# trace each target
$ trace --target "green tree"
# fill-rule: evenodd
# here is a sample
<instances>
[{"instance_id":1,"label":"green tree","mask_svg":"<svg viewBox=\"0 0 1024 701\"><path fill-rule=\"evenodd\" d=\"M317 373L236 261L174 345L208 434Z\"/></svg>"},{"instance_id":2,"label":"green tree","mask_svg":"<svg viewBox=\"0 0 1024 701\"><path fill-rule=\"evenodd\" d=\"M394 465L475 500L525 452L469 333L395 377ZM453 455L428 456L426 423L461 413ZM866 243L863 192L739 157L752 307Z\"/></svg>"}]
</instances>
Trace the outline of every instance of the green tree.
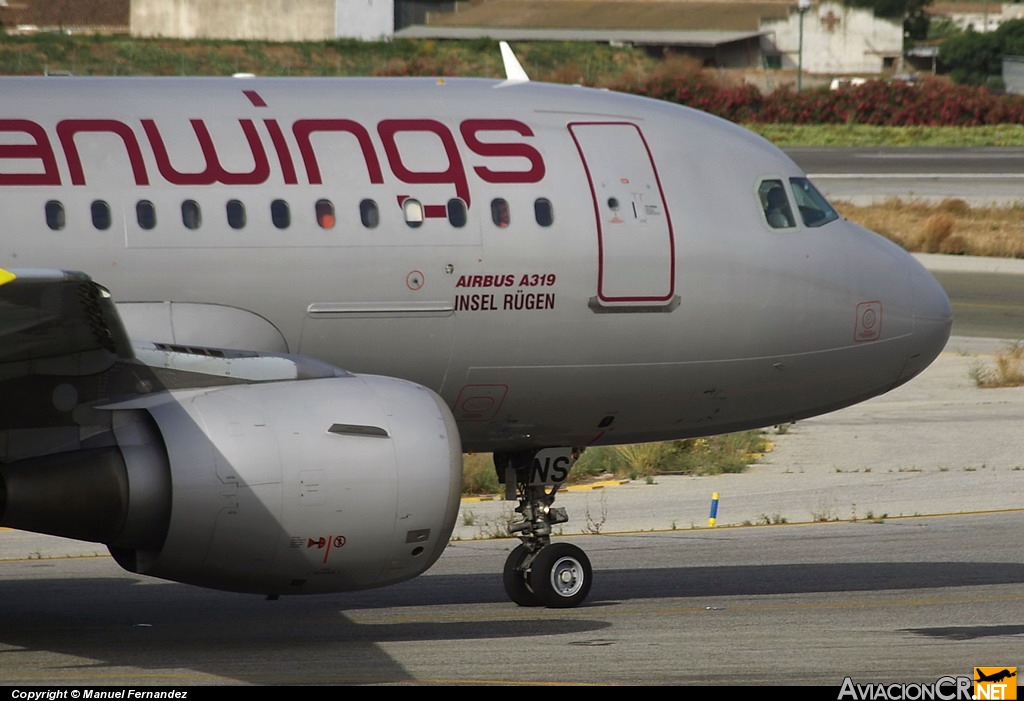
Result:
<instances>
[{"instance_id":1,"label":"green tree","mask_svg":"<svg viewBox=\"0 0 1024 701\"><path fill-rule=\"evenodd\" d=\"M1014 20L1003 23L994 32L980 33L970 29L963 33L945 39L940 46L939 59L940 65L958 83L977 85L990 84L1001 76L1002 66L1002 57L1006 55L1024 56L1024 20Z\"/></svg>"},{"instance_id":2,"label":"green tree","mask_svg":"<svg viewBox=\"0 0 1024 701\"><path fill-rule=\"evenodd\" d=\"M985 85L991 76L1001 75L1001 46L996 32L988 33L979 33L970 29L962 34L948 38L941 43L939 53L939 62L941 67L948 71L955 82L973 85Z\"/></svg>"},{"instance_id":3,"label":"green tree","mask_svg":"<svg viewBox=\"0 0 1024 701\"><path fill-rule=\"evenodd\" d=\"M1024 20L1013 20L1002 23L993 33L995 36L1002 55L1007 55L1020 56L1024 55Z\"/></svg>"}]
</instances>

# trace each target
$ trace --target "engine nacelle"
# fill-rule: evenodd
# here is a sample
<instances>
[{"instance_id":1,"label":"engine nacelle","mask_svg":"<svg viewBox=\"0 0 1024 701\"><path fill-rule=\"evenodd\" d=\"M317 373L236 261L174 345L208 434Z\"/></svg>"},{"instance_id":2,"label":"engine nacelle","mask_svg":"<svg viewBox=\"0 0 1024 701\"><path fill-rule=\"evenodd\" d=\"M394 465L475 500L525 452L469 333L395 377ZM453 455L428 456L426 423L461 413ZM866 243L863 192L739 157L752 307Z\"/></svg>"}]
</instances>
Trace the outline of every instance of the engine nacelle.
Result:
<instances>
[{"instance_id":1,"label":"engine nacelle","mask_svg":"<svg viewBox=\"0 0 1024 701\"><path fill-rule=\"evenodd\" d=\"M113 406L116 447L9 465L1 475L0 522L11 526L106 542L118 563L130 571L212 588L267 594L320 593L370 588L409 579L429 569L446 547L456 520L461 489L461 447L455 421L443 400L426 388L394 378L352 376L159 393ZM21 515L69 512L50 498L37 476L46 473L48 483L62 482L72 469L79 469L79 486L90 482L91 473L104 477L88 499L104 506L91 511L87 505L62 518L59 530L23 523ZM77 455L90 464L72 466Z\"/></svg>"}]
</instances>

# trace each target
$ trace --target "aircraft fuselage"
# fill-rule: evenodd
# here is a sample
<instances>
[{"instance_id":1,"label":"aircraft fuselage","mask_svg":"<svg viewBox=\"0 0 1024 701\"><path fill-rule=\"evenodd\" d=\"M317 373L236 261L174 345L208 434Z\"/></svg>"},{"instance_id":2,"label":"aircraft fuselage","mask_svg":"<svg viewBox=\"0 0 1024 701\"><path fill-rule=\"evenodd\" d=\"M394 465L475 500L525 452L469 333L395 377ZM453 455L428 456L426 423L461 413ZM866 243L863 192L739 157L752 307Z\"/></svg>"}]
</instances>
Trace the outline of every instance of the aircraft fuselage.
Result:
<instances>
[{"instance_id":1,"label":"aircraft fuselage","mask_svg":"<svg viewBox=\"0 0 1024 701\"><path fill-rule=\"evenodd\" d=\"M530 83L424 79L23 79L0 79L0 211L5 212L0 268L52 267L87 271L112 291L133 337L181 344L291 352L324 360L352 371L402 377L435 389L452 409L466 450L515 450L543 446L580 446L689 437L780 423L830 411L888 390L920 372L941 350L949 331L949 302L931 276L900 248L844 220L771 224L758 188L777 181L795 203L804 173L775 147L739 127L687 108L608 92ZM165 306L165 321L154 323L151 311ZM241 310L248 324L237 325L232 310Z\"/></svg>"}]
</instances>

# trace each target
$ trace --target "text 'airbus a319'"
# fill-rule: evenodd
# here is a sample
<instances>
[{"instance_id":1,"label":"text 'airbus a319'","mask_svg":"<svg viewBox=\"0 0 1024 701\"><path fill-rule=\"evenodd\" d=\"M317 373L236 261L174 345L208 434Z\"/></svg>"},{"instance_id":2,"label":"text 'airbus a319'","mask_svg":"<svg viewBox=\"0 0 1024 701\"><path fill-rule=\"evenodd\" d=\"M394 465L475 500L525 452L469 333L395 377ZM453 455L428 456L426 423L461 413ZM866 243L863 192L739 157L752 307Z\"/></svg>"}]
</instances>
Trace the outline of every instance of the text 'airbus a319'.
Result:
<instances>
[{"instance_id":1,"label":"text 'airbus a319'","mask_svg":"<svg viewBox=\"0 0 1024 701\"><path fill-rule=\"evenodd\" d=\"M0 525L102 543L130 571L207 587L272 595L358 590L407 580L428 570L447 545L459 508L463 451L491 452L519 517L509 528L521 541L504 568L505 591L517 605L575 606L591 587L592 569L582 549L551 541L552 526L567 520L554 497L579 452L589 446L686 438L777 424L832 411L888 391L920 373L942 351L952 324L949 298L922 266L897 246L841 218L788 157L747 130L692 109L614 92L530 82L512 59L510 79L0 78Z\"/></svg>"}]
</instances>

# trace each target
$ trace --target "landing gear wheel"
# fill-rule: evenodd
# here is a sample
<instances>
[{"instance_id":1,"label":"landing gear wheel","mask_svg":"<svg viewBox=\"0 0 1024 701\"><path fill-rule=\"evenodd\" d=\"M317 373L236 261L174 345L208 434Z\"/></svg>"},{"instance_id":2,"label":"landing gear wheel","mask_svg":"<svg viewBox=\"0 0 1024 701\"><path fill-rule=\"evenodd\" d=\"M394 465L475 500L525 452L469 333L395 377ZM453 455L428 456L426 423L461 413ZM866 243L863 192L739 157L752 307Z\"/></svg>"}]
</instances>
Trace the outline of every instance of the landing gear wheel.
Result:
<instances>
[{"instance_id":1,"label":"landing gear wheel","mask_svg":"<svg viewBox=\"0 0 1024 701\"><path fill-rule=\"evenodd\" d=\"M541 606L540 602L527 582L527 573L521 569L521 565L530 552L526 545L520 544L511 552L504 565L503 578L504 586L509 599L519 606L528 607Z\"/></svg>"},{"instance_id":2,"label":"landing gear wheel","mask_svg":"<svg viewBox=\"0 0 1024 701\"><path fill-rule=\"evenodd\" d=\"M553 608L569 608L577 606L586 598L592 583L592 568L589 559L581 549L568 543L553 543L541 549L531 565L527 581L533 594L541 605Z\"/></svg>"}]
</instances>

